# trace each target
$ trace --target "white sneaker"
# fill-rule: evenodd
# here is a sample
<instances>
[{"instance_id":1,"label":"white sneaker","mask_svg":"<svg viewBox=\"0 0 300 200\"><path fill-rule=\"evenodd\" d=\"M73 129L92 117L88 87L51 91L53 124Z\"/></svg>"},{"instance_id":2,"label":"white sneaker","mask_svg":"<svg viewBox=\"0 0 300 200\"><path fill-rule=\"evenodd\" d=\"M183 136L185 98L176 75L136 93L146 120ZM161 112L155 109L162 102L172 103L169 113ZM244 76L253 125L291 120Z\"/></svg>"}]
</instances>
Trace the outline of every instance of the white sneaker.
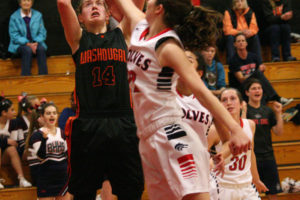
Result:
<instances>
[{"instance_id":1,"label":"white sneaker","mask_svg":"<svg viewBox=\"0 0 300 200\"><path fill-rule=\"evenodd\" d=\"M0 178L0 189L4 189L4 185L2 183L6 182L5 181L4 179Z\"/></svg>"},{"instance_id":2,"label":"white sneaker","mask_svg":"<svg viewBox=\"0 0 300 200\"><path fill-rule=\"evenodd\" d=\"M33 185L31 183L27 181L23 176L22 178L20 178L19 182L19 186L22 187L30 187Z\"/></svg>"},{"instance_id":3,"label":"white sneaker","mask_svg":"<svg viewBox=\"0 0 300 200\"><path fill-rule=\"evenodd\" d=\"M283 107L288 105L289 104L295 100L292 98L289 99L284 97L281 97L280 99L280 103L281 103Z\"/></svg>"},{"instance_id":4,"label":"white sneaker","mask_svg":"<svg viewBox=\"0 0 300 200\"><path fill-rule=\"evenodd\" d=\"M97 195L95 200L102 200L100 194Z\"/></svg>"}]
</instances>

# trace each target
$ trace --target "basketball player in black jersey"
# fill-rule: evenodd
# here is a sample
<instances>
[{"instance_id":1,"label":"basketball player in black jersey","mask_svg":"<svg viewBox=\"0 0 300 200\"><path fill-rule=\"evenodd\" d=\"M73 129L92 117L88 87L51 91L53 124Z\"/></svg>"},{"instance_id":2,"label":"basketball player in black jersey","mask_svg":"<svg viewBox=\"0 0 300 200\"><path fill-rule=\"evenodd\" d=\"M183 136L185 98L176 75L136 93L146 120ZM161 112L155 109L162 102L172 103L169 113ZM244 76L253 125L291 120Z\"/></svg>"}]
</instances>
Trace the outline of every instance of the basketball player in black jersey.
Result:
<instances>
[{"instance_id":1,"label":"basketball player in black jersey","mask_svg":"<svg viewBox=\"0 0 300 200\"><path fill-rule=\"evenodd\" d=\"M94 200L96 195L96 190L101 187L101 183L107 178L112 186L112 192L117 195L119 200L140 200L144 185L141 163L138 151L138 140L136 134L136 127L134 121L130 100L126 64L127 48L125 40L127 26L125 17L120 23L118 27L108 32L107 25L109 17L108 11L104 0L80 0L77 16L71 4L71 0L57 0L59 12L67 41L71 48L74 61L76 65L75 86L75 98L77 106L76 119L71 123L71 132L68 136L70 143L69 142L70 170L69 191L74 197L74 199L87 200Z\"/></svg>"}]
</instances>

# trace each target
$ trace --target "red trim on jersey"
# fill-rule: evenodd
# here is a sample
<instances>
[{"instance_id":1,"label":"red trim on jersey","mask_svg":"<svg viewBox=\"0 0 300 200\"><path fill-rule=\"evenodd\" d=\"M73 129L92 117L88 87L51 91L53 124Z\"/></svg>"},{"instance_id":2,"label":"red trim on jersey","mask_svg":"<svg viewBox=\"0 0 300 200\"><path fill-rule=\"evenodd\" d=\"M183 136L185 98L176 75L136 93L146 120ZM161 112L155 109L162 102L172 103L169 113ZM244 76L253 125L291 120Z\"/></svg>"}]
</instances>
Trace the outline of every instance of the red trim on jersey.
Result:
<instances>
[{"instance_id":1,"label":"red trim on jersey","mask_svg":"<svg viewBox=\"0 0 300 200\"><path fill-rule=\"evenodd\" d=\"M147 39L147 41L148 41L156 37L158 37L158 36L163 34L170 30L173 30L171 28L167 28L165 29L159 33ZM142 33L139 39L140 40L144 38L149 32L149 27L145 29Z\"/></svg>"},{"instance_id":2,"label":"red trim on jersey","mask_svg":"<svg viewBox=\"0 0 300 200\"><path fill-rule=\"evenodd\" d=\"M240 127L241 125L242 129L244 124L242 118L240 118Z\"/></svg>"},{"instance_id":3,"label":"red trim on jersey","mask_svg":"<svg viewBox=\"0 0 300 200\"><path fill-rule=\"evenodd\" d=\"M72 169L71 166L71 145L72 129L74 120L77 119L77 116L73 116L69 117L66 123L65 129L65 133L67 144L68 152L67 150L68 154L68 177L69 175L68 179L67 183L68 183L71 176Z\"/></svg>"},{"instance_id":4,"label":"red trim on jersey","mask_svg":"<svg viewBox=\"0 0 300 200\"><path fill-rule=\"evenodd\" d=\"M129 87L129 91L130 103L131 108L133 109L133 98Z\"/></svg>"},{"instance_id":5,"label":"red trim on jersey","mask_svg":"<svg viewBox=\"0 0 300 200\"><path fill-rule=\"evenodd\" d=\"M201 4L201 0L191 0L192 4L195 6L199 6Z\"/></svg>"},{"instance_id":6,"label":"red trim on jersey","mask_svg":"<svg viewBox=\"0 0 300 200\"><path fill-rule=\"evenodd\" d=\"M79 105L79 100L76 93L76 85L73 92L74 103L76 104L76 117L79 117L80 108ZM75 59L72 59L75 66L76 66L76 64L74 60Z\"/></svg>"},{"instance_id":7,"label":"red trim on jersey","mask_svg":"<svg viewBox=\"0 0 300 200\"><path fill-rule=\"evenodd\" d=\"M179 96L183 98L184 97L176 88L176 92L177 92ZM194 98L196 98L194 94L193 97Z\"/></svg>"},{"instance_id":8,"label":"red trim on jersey","mask_svg":"<svg viewBox=\"0 0 300 200\"><path fill-rule=\"evenodd\" d=\"M79 99L76 93L76 88L75 86L74 93L74 102L76 105L76 117L79 117L80 110Z\"/></svg>"},{"instance_id":9,"label":"red trim on jersey","mask_svg":"<svg viewBox=\"0 0 300 200\"><path fill-rule=\"evenodd\" d=\"M176 91L179 96L183 98L183 96L176 88Z\"/></svg>"}]
</instances>

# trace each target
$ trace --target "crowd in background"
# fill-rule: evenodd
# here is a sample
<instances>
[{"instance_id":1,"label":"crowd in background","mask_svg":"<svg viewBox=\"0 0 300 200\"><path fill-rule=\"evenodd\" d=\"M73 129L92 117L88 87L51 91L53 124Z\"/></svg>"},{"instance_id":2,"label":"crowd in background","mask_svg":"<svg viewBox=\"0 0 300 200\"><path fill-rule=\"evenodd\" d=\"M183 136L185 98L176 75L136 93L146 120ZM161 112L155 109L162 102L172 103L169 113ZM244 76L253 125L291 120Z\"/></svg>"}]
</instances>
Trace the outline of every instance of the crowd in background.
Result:
<instances>
[{"instance_id":1,"label":"crowd in background","mask_svg":"<svg viewBox=\"0 0 300 200\"><path fill-rule=\"evenodd\" d=\"M264 113L263 117L270 119L270 125L259 130L261 135L255 134L254 142L257 146L258 170L261 177L267 169L263 168L265 157L270 162L266 162L272 169L276 180L275 185L265 178L261 178L269 188L272 195L281 191L278 181L278 175L275 161L270 143L271 138L263 139L262 132L266 131L270 136L270 130L274 128L278 135L282 135L282 108L294 100L279 96L263 73L266 67L263 63L261 48L261 40L271 47L272 62L285 61L293 61L297 59L291 55L290 38L291 30L289 22L293 16L291 0L248 0L232 0L232 9L225 11L223 21L223 29L226 51L226 60L229 67L229 86L237 89L241 92L244 101L249 102L246 114L248 118L255 119L258 126L262 126L254 113L261 113L261 110L267 110L268 114ZM11 101L2 96L0 100L0 153L2 160L1 164L11 163L18 177L20 187L38 186L38 197L43 197L43 187L51 188L47 190L53 196L63 195L67 190L67 149L66 138L64 134L65 125L69 117L75 115L74 94L71 95L71 108L64 109L58 118L59 113L55 105L45 99L40 100L34 96L23 94L18 98L19 106L16 119ZM47 33L41 13L32 8L34 0L19 0L20 8L11 15L9 26L10 43L8 51L21 57L21 75L27 76L31 74L32 57L36 56L40 75L47 74L46 50L47 46L45 42ZM200 52L206 66L202 73L202 79L207 87L214 95L219 96L226 88L224 64L218 58L218 45L204 47ZM22 168L22 161L27 161L30 168L32 183L26 181ZM267 102L273 102L273 110L265 106ZM255 89L259 91L259 98L255 98L255 94L251 93ZM53 183L48 183L48 177L53 177ZM194 2L200 5L200 0ZM5 187L0 183L0 189Z\"/></svg>"}]
</instances>

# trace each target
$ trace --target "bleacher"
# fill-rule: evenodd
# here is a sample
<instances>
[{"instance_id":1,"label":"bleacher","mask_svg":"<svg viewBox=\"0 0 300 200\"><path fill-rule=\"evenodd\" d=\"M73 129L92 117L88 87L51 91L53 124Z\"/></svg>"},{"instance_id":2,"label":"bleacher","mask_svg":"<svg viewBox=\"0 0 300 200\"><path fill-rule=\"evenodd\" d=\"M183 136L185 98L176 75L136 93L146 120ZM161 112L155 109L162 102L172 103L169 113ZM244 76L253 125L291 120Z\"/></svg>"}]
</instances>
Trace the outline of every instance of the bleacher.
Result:
<instances>
[{"instance_id":1,"label":"bleacher","mask_svg":"<svg viewBox=\"0 0 300 200\"><path fill-rule=\"evenodd\" d=\"M20 60L16 59L0 60L0 92L4 91L4 95L12 100L17 110L17 96L23 92L40 97L46 97L48 101L53 101L58 107L60 112L65 107L70 106L70 94L74 87L74 74L75 70L73 61L71 56L54 56L47 59L49 75L38 76L36 60L33 59L32 76L24 77L20 77ZM281 180L287 176L298 180L300 179L300 148L300 129L291 122L284 123L284 134L281 136L272 136L275 155L278 165L279 176ZM266 63L267 68L265 74L280 95L286 97L292 97L296 99L288 108L300 103L300 61L296 62L288 62ZM17 185L17 178L11 166L5 165L1 167L0 176L7 181L3 184L7 187L0 191L0 200L36 200L36 187L28 188L8 187L12 185ZM300 194L282 194L278 195L278 200L293 200L300 199ZM300 60L300 44L292 44L292 54ZM25 177L30 180L29 168L24 165L24 169ZM149 200L145 191L142 200ZM229 71L226 65L225 70ZM262 196L264 200L267 197Z\"/></svg>"}]
</instances>

